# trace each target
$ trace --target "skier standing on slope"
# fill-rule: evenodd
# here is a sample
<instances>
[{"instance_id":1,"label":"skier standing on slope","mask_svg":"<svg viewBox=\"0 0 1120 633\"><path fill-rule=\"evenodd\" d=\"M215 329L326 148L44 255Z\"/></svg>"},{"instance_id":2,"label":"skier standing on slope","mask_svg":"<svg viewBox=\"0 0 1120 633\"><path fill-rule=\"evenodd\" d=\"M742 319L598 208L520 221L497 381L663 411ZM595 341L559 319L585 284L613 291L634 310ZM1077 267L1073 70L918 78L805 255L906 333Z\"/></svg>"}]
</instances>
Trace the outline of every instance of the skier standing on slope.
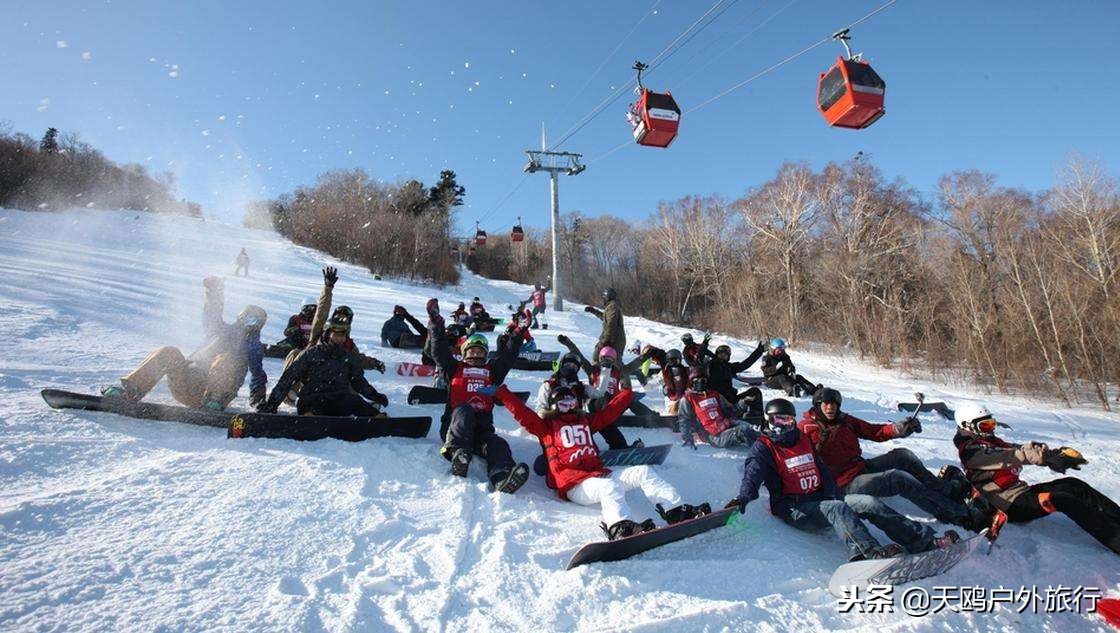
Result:
<instances>
[{"instance_id":1,"label":"skier standing on slope","mask_svg":"<svg viewBox=\"0 0 1120 633\"><path fill-rule=\"evenodd\" d=\"M871 459L863 459L859 439L881 442L907 437L922 428L915 416L890 424L872 424L841 411L842 395L837 389L822 387L814 394L812 407L806 410L798 426L811 443L844 494L863 494L879 497L902 496L938 519L977 532L989 526L992 517L982 509L964 504L966 482L939 478L929 471L915 454L906 448L896 448Z\"/></svg>"},{"instance_id":2,"label":"skier standing on slope","mask_svg":"<svg viewBox=\"0 0 1120 633\"><path fill-rule=\"evenodd\" d=\"M473 334L461 345L462 361L458 361L452 356L444 330L444 322L439 313L438 301L432 299L428 301L429 329L435 342L436 361L448 382L448 402L441 420L440 435L443 444L439 453L451 463L451 471L454 476L465 477L473 456L478 455L486 461L488 478L494 489L507 493L513 493L524 484L528 477L527 464L514 462L508 443L496 433L494 427L492 390L488 395L485 388L501 384L512 367L521 345L523 330L519 330L507 346L492 363L487 361L488 341L483 335Z\"/></svg>"},{"instance_id":3,"label":"skier standing on slope","mask_svg":"<svg viewBox=\"0 0 1120 633\"><path fill-rule=\"evenodd\" d=\"M153 351L137 369L120 379L120 385L111 385L101 389L104 396L139 401L166 375L173 398L185 406L220 411L225 409L236 396L248 371L252 376L250 383L250 401L254 406L265 399L267 377L262 364L263 355L260 333L267 319L267 313L259 306L249 305L242 310L234 323L226 324L222 317L224 306L224 281L218 277L207 277L203 282L206 296L203 311L203 325L206 341L203 347L186 358L177 347L165 346Z\"/></svg>"},{"instance_id":4,"label":"skier standing on slope","mask_svg":"<svg viewBox=\"0 0 1120 633\"><path fill-rule=\"evenodd\" d=\"M785 351L785 341L780 338L775 338L770 341L768 354L764 357L761 368L765 379L764 383L768 388L784 390L789 397L800 397L805 393L812 393L817 387L796 373L796 369L791 359Z\"/></svg>"},{"instance_id":5,"label":"skier standing on slope","mask_svg":"<svg viewBox=\"0 0 1120 633\"><path fill-rule=\"evenodd\" d=\"M701 516L710 512L710 506L706 503L696 506L682 504L679 493L648 466L631 466L612 471L604 467L591 435L612 424L628 405L634 392L624 388L605 407L594 413L586 414L578 409L578 398L569 388L561 387L555 392L556 414L545 420L524 404L503 385L497 388L495 395L525 429L539 438L545 450L548 466L548 481L560 497L585 506L600 505L603 519L601 526L608 539L615 540L657 528L651 519L636 523L625 498L626 490L641 489L667 523L671 524Z\"/></svg>"},{"instance_id":6,"label":"skier standing on slope","mask_svg":"<svg viewBox=\"0 0 1120 633\"><path fill-rule=\"evenodd\" d=\"M591 379L595 370L575 347L565 335L559 335L557 340L569 347L569 351L562 357L557 370L550 379L544 381L538 391L537 402L537 412L543 419L555 412L553 391L562 387L568 387L578 397L580 408L591 411L600 409L608 403L619 390L612 393L608 392L606 380L602 386ZM600 430L600 435L607 443L609 449L623 449L631 446L619 428L611 425ZM579 369L584 369L590 380L586 385L578 380ZM641 445L640 441L634 445Z\"/></svg>"},{"instance_id":7,"label":"skier standing on slope","mask_svg":"<svg viewBox=\"0 0 1120 633\"><path fill-rule=\"evenodd\" d=\"M678 423L683 440L683 445L696 449L694 436L699 435L702 440L713 446L723 448L738 445L751 445L758 436L758 431L740 418L744 411L726 400L719 393L709 386L708 377L700 370L694 368L695 375L691 379L690 384L678 413Z\"/></svg>"},{"instance_id":8,"label":"skier standing on slope","mask_svg":"<svg viewBox=\"0 0 1120 633\"><path fill-rule=\"evenodd\" d=\"M244 272L244 276L249 277L249 264L250 262L249 257L245 248L241 248L241 249L235 260L236 267L235 270L235 276L240 276L242 269Z\"/></svg>"},{"instance_id":9,"label":"skier standing on slope","mask_svg":"<svg viewBox=\"0 0 1120 633\"><path fill-rule=\"evenodd\" d=\"M303 351L284 372L274 387L268 400L257 409L264 413L274 413L296 383L302 384L298 392L297 412L301 415L306 414L332 416L377 416L382 412L373 404L388 407L388 398L374 389L365 379L361 359L358 354L346 347L350 332L352 315L336 312L326 325L326 335L315 345Z\"/></svg>"},{"instance_id":10,"label":"skier standing on slope","mask_svg":"<svg viewBox=\"0 0 1120 633\"><path fill-rule=\"evenodd\" d=\"M547 305L546 294L551 288L543 288L540 283L535 283L533 291L530 296L524 303L531 303L532 307L531 316L532 322L531 329L537 329L541 327L537 316L544 315Z\"/></svg>"},{"instance_id":11,"label":"skier standing on slope","mask_svg":"<svg viewBox=\"0 0 1120 633\"><path fill-rule=\"evenodd\" d=\"M1044 443L1030 442L1023 444L1010 443L994 435L1000 425L985 406L970 404L957 409L954 416L959 430L953 439L967 478L979 493L995 507L1005 512L1008 520L1017 523L1026 523L1057 511L1063 513L1114 553L1120 554L1120 506L1080 479L1072 477L1065 477L1029 486L1018 477L1024 464L1047 467L1063 476L1069 468L1077 470L1087 462L1079 452L1069 447L1051 448Z\"/></svg>"},{"instance_id":12,"label":"skier standing on slope","mask_svg":"<svg viewBox=\"0 0 1120 633\"><path fill-rule=\"evenodd\" d=\"M788 400L778 398L768 402L765 408L765 428L750 448L744 467L744 472L738 496L726 505L745 512L747 504L758 497L759 488L764 484L769 492L771 512L784 522L798 529L812 531L831 526L848 547L849 561L895 557L905 552L916 553L950 546L960 538L952 529L937 537L931 528L903 517L876 498L868 495L843 495L807 437L796 427L796 410ZM869 521L896 542L882 547L860 519Z\"/></svg>"},{"instance_id":13,"label":"skier standing on slope","mask_svg":"<svg viewBox=\"0 0 1120 633\"><path fill-rule=\"evenodd\" d=\"M597 362L599 358L599 352L604 347L612 347L616 350L626 350L626 337L624 328L622 308L614 288L608 288L603 291L602 296L605 305L603 309L599 310L591 306L586 306L585 311L594 315L602 320L602 330L594 350L592 360Z\"/></svg>"}]
</instances>

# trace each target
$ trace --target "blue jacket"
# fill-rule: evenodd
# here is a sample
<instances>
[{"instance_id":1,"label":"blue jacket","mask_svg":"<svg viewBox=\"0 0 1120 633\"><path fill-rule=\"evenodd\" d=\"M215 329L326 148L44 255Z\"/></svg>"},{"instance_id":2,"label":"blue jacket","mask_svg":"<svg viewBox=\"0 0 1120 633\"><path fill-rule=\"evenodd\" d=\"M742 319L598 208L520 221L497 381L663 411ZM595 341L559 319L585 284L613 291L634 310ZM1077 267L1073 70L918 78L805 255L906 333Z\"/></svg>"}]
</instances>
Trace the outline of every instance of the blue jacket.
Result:
<instances>
[{"instance_id":1,"label":"blue jacket","mask_svg":"<svg viewBox=\"0 0 1120 633\"><path fill-rule=\"evenodd\" d=\"M814 459L821 476L821 485L816 492L808 495L789 495L783 494L779 473L770 449L759 439L751 445L744 466L744 472L738 498L746 504L758 498L760 486L765 485L769 493L771 512L780 517L788 516L790 510L799 503L809 501L820 501L830 499L841 499L843 495L825 465L814 451ZM786 446L792 446L800 439L800 431L795 427L779 435L769 437L776 443Z\"/></svg>"}]
</instances>

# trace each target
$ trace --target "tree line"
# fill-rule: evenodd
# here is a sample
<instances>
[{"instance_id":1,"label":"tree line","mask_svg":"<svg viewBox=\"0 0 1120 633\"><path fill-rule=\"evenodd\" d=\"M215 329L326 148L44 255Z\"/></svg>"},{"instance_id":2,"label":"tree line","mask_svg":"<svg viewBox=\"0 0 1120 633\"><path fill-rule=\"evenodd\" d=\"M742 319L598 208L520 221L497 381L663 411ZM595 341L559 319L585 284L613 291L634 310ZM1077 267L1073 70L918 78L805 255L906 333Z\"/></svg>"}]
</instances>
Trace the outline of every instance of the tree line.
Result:
<instances>
[{"instance_id":1,"label":"tree line","mask_svg":"<svg viewBox=\"0 0 1120 633\"><path fill-rule=\"evenodd\" d=\"M1001 185L995 175L973 170L955 171L940 178L936 191L923 194L900 180L888 181L876 166L862 158L816 170L803 163L785 163L774 177L734 200L695 196L663 203L646 222L637 224L609 216L587 218L575 213L564 216L560 249L569 297L595 304L604 285L617 288L627 313L741 335L819 342L842 346L885 367L917 368L951 380L963 380L1002 393L1029 393L1058 398L1069 404L1091 402L1110 410L1117 380L1116 354L1120 351L1120 196L1116 180L1094 162L1074 157L1061 170L1053 189L1036 193ZM467 260L469 267L483 275L531 283L545 280L550 270L551 247L545 233L529 230L523 242L512 244L507 236L493 236Z\"/></svg>"},{"instance_id":2,"label":"tree line","mask_svg":"<svg viewBox=\"0 0 1120 633\"><path fill-rule=\"evenodd\" d=\"M34 211L55 211L79 207L181 213L201 218L200 205L175 197L175 177L170 171L153 177L144 166L137 164L118 165L73 134L62 134L55 128L49 128L38 142L25 133L11 133L9 126L0 126L0 207Z\"/></svg>"},{"instance_id":3,"label":"tree line","mask_svg":"<svg viewBox=\"0 0 1120 633\"><path fill-rule=\"evenodd\" d=\"M466 189L457 183L455 172L443 170L436 184L430 187L415 179L400 183L385 183L374 180L362 169L331 171L320 176L315 184L271 200L252 203L246 211L245 224L252 227L271 227L293 242L323 251L341 259L364 266L377 275L390 275L445 284L458 283L458 258L451 253L455 209L463 204Z\"/></svg>"}]
</instances>

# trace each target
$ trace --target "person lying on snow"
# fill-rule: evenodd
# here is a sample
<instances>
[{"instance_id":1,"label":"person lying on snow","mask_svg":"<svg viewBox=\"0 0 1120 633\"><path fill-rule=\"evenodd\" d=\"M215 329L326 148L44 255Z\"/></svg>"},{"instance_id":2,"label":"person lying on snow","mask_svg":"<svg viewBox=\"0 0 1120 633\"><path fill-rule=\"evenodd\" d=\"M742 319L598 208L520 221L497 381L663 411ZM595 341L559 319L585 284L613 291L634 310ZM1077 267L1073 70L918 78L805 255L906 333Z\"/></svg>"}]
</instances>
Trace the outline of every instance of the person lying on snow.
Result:
<instances>
[{"instance_id":1,"label":"person lying on snow","mask_svg":"<svg viewBox=\"0 0 1120 633\"><path fill-rule=\"evenodd\" d=\"M1076 450L1068 447L1051 448L1046 444L1032 441L1022 444L1009 443L995 435L997 426L1002 426L985 406L970 404L957 409L954 414L958 430L953 439L966 477L975 489L995 507L1006 513L1007 520L1014 523L1026 523L1055 512L1062 512L1111 551L1120 555L1120 506L1080 479L1073 477L1065 477L1042 483L1030 485L1018 478L1024 464L1045 466L1062 475L1070 468L1077 470L1088 461Z\"/></svg>"},{"instance_id":2,"label":"person lying on snow","mask_svg":"<svg viewBox=\"0 0 1120 633\"><path fill-rule=\"evenodd\" d=\"M560 387L553 395L555 414L543 419L504 386L489 389L505 406L517 422L541 441L548 464L547 482L561 498L586 506L600 504L603 521L601 527L609 540L615 540L657 528L652 519L636 522L625 498L626 490L641 489L667 523L671 524L709 514L710 506L706 502L696 506L682 504L680 493L647 465L625 467L613 471L604 467L592 438L593 434L612 424L630 403L633 393L630 389L623 389L604 407L593 413L586 414L579 409L577 396L568 387Z\"/></svg>"},{"instance_id":3,"label":"person lying on snow","mask_svg":"<svg viewBox=\"0 0 1120 633\"><path fill-rule=\"evenodd\" d=\"M414 317L401 305L395 305L393 311L393 315L384 322L381 332L382 345L397 348L423 348L424 342L428 336L428 330L421 322ZM415 329L415 333L409 328L410 324Z\"/></svg>"},{"instance_id":4,"label":"person lying on snow","mask_svg":"<svg viewBox=\"0 0 1120 633\"><path fill-rule=\"evenodd\" d=\"M261 413L275 413L293 385L302 384L298 392L297 411L300 415L349 416L371 417L381 415L381 408L388 406L388 398L376 390L365 380L361 357L346 346L350 334L351 320L345 313L341 314L337 313L327 322L325 334L317 344L303 351L284 372L274 387L268 400L257 408Z\"/></svg>"},{"instance_id":5,"label":"person lying on snow","mask_svg":"<svg viewBox=\"0 0 1120 633\"><path fill-rule=\"evenodd\" d=\"M489 481L497 491L513 493L525 483L529 472L526 464L514 462L508 443L495 432L493 417L494 404L491 392L487 393L486 388L501 384L512 367L521 345L523 330L517 330L506 349L492 362L487 360L489 344L482 334L473 334L461 345L462 360L456 360L452 355L444 329L444 321L439 312L438 302L433 299L428 301L429 329L435 342L435 357L440 370L448 381L448 401L441 419L440 436L443 443L439 453L451 463L452 475L465 477L473 457L477 455L485 459Z\"/></svg>"},{"instance_id":6,"label":"person lying on snow","mask_svg":"<svg viewBox=\"0 0 1120 633\"><path fill-rule=\"evenodd\" d=\"M836 484L808 437L797 429L795 407L787 400L779 398L769 401L765 408L765 425L763 431L751 446L744 465L744 472L738 495L724 507L737 507L742 514L750 502L758 498L759 488L765 485L769 493L771 513L796 529L811 531L831 527L849 548L849 561L895 557L906 552L915 553L947 547L961 539L953 529L938 537L930 527L900 515L875 497L860 494L844 495ZM869 531L863 520L869 521L895 542L882 546Z\"/></svg>"},{"instance_id":7,"label":"person lying on snow","mask_svg":"<svg viewBox=\"0 0 1120 633\"><path fill-rule=\"evenodd\" d=\"M780 338L775 338L770 341L769 352L763 359L761 368L764 376L764 383L768 388L784 390L789 397L801 397L806 393L812 394L817 387L796 373L796 368L785 350L785 341Z\"/></svg>"},{"instance_id":8,"label":"person lying on snow","mask_svg":"<svg viewBox=\"0 0 1120 633\"><path fill-rule=\"evenodd\" d=\"M607 345L598 350L599 358L595 365L589 362L576 345L566 335L558 335L557 340L568 349L570 353L577 356L581 366L588 376L588 382L591 398L588 404L588 411L594 411L604 406L623 388L631 389L630 375L637 371L649 356L649 351L623 365L615 348ZM652 409L637 400L632 400L628 409L637 416L657 415Z\"/></svg>"},{"instance_id":9,"label":"person lying on snow","mask_svg":"<svg viewBox=\"0 0 1120 633\"><path fill-rule=\"evenodd\" d=\"M902 496L938 519L977 532L989 526L993 517L989 509L965 502L971 487L962 479L942 479L930 472L913 452L905 448L896 448L871 459L863 459L859 439L881 442L908 437L922 427L915 416L887 424L872 424L841 411L842 395L837 389L822 387L814 394L812 407L805 411L798 427L807 437L844 494L863 494L879 497Z\"/></svg>"},{"instance_id":10,"label":"person lying on snow","mask_svg":"<svg viewBox=\"0 0 1120 633\"><path fill-rule=\"evenodd\" d=\"M730 403L709 385L708 378L702 369L693 368L693 375L678 414L678 422L684 445L696 449L694 436L699 435L701 440L713 446L722 448L739 445L751 445L758 436L758 429L741 419L749 410Z\"/></svg>"},{"instance_id":11,"label":"person lying on snow","mask_svg":"<svg viewBox=\"0 0 1120 633\"><path fill-rule=\"evenodd\" d=\"M254 405L264 401L268 379L262 364L263 354L260 333L267 319L267 313L260 306L248 305L242 310L234 323L225 323L222 316L224 305L224 281L218 277L208 277L202 281L206 292L203 313L203 327L206 341L202 347L187 357L176 347L166 346L153 351L132 373L120 379L120 384L106 386L101 391L102 395L140 402L166 375L173 398L185 406L220 411L225 409L236 396L248 372L252 375L250 382L250 402Z\"/></svg>"},{"instance_id":12,"label":"person lying on snow","mask_svg":"<svg viewBox=\"0 0 1120 633\"><path fill-rule=\"evenodd\" d=\"M556 391L562 388L568 388L577 400L577 408L582 411L592 402L606 396L606 392L597 386L586 385L580 381L578 373L584 360L579 354L569 351L559 360L558 368L549 378L542 382L537 395L537 414L545 420L557 414L555 405ZM611 449L624 449L630 446L620 429L612 424L603 428L599 433ZM635 442L633 446L643 446L640 440Z\"/></svg>"}]
</instances>

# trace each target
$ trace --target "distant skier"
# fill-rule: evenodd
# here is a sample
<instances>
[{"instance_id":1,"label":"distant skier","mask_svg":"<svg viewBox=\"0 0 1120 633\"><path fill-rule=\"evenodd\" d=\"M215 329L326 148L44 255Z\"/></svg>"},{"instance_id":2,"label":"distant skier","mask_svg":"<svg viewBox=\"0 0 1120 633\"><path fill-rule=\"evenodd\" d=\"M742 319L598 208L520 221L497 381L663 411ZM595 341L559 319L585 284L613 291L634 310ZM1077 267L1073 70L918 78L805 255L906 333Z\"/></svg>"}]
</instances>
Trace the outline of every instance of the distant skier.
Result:
<instances>
[{"instance_id":1,"label":"distant skier","mask_svg":"<svg viewBox=\"0 0 1120 633\"><path fill-rule=\"evenodd\" d=\"M529 298L524 303L531 303L531 329L539 329L541 325L538 317L542 317L546 310L547 305L546 298L546 294L551 288L543 288L540 283L535 283L534 289ZM544 326L547 330L547 322Z\"/></svg>"},{"instance_id":2,"label":"distant skier","mask_svg":"<svg viewBox=\"0 0 1120 633\"><path fill-rule=\"evenodd\" d=\"M594 349L592 361L598 361L601 348L609 346L617 350L626 350L626 337L624 327L623 311L614 288L606 288L603 292L604 308L599 310L591 306L586 306L585 311L594 315L602 320L602 330Z\"/></svg>"},{"instance_id":3,"label":"distant skier","mask_svg":"<svg viewBox=\"0 0 1120 633\"><path fill-rule=\"evenodd\" d=\"M759 487L765 485L769 493L771 513L798 530L814 531L831 526L848 547L850 561L896 557L905 552L914 553L950 546L961 538L951 529L938 537L928 525L912 521L894 511L877 498L863 494L843 495L806 435L799 431L796 424L796 410L788 400L779 398L769 401L765 408L765 428L749 449L739 493L726 507L736 507L744 513L748 503L758 498ZM875 539L861 519L869 521L896 542L883 546Z\"/></svg>"},{"instance_id":4,"label":"distant skier","mask_svg":"<svg viewBox=\"0 0 1120 633\"><path fill-rule=\"evenodd\" d=\"M466 476L472 458L477 455L486 460L488 479L495 489L507 493L513 493L524 484L528 477L528 465L515 463L508 444L494 429L493 410L494 404L492 396L482 391L487 387L500 385L512 367L522 340L520 336L514 336L509 346L492 362L487 360L489 344L484 335L476 334L470 335L461 347L462 361L457 360L452 356L445 333L444 321L439 312L438 303L433 299L428 302L429 325L437 363L448 382L448 402L441 420L440 435L443 444L439 453L451 463L451 474L461 477Z\"/></svg>"},{"instance_id":5,"label":"distant skier","mask_svg":"<svg viewBox=\"0 0 1120 633\"><path fill-rule=\"evenodd\" d=\"M764 383L768 388L784 390L789 397L800 397L805 393L811 394L817 387L796 373L796 368L785 350L785 341L780 338L775 338L770 341L769 353L764 357L761 368L765 379Z\"/></svg>"},{"instance_id":6,"label":"distant skier","mask_svg":"<svg viewBox=\"0 0 1120 633\"><path fill-rule=\"evenodd\" d=\"M604 467L592 435L613 423L628 405L634 393L628 389L621 390L605 407L594 413L584 414L578 407L578 398L569 388L561 387L553 396L556 402L556 414L544 420L503 385L496 389L488 388L504 405L518 423L540 439L547 457L549 486L555 488L560 497L585 506L600 505L603 521L601 526L608 539L615 540L657 528L651 519L636 522L625 498L626 490L641 489L669 525L710 513L710 506L706 503L695 506L684 504L678 491L648 466L631 466L612 471Z\"/></svg>"},{"instance_id":7,"label":"distant skier","mask_svg":"<svg viewBox=\"0 0 1120 633\"><path fill-rule=\"evenodd\" d=\"M260 333L267 319L267 313L257 305L245 306L233 324L226 324L222 317L224 306L224 283L220 277L207 277L203 282L206 297L203 309L203 325L206 341L202 348L185 358L177 347L161 347L150 354L135 371L120 379L120 385L110 385L101 390L106 397L118 397L133 401L141 401L166 375L171 393L175 400L189 407L220 411L225 409L236 396L248 371L252 376L250 383L250 401L254 406L265 399L267 377L262 364L263 357Z\"/></svg>"},{"instance_id":8,"label":"distant skier","mask_svg":"<svg viewBox=\"0 0 1120 633\"><path fill-rule=\"evenodd\" d=\"M1008 520L1015 523L1026 523L1055 512L1061 512L1114 553L1120 554L1120 506L1079 478L1065 477L1029 486L1018 477L1023 465L1046 466L1063 476L1069 468L1077 470L1088 462L1077 450L1067 447L1051 448L1046 444L1032 441L1024 444L1010 443L996 436L994 431L1001 425L984 405L969 404L956 409L954 417L959 430L953 439L967 478L979 493L995 507L1005 512Z\"/></svg>"},{"instance_id":9,"label":"distant skier","mask_svg":"<svg viewBox=\"0 0 1120 633\"><path fill-rule=\"evenodd\" d=\"M334 416L376 416L381 414L379 407L387 407L389 402L387 397L376 390L365 380L362 359L357 353L347 348L346 344L350 339L351 320L345 312L336 312L326 324L326 334L318 343L303 351L285 371L275 385L269 399L257 409L265 413L275 413L295 383L300 385L297 407L298 414Z\"/></svg>"},{"instance_id":10,"label":"distant skier","mask_svg":"<svg viewBox=\"0 0 1120 633\"><path fill-rule=\"evenodd\" d=\"M235 260L236 265L235 276L239 276L242 270L244 271L244 276L249 277L249 264L250 262L249 257L245 248L241 248L241 249Z\"/></svg>"},{"instance_id":11,"label":"distant skier","mask_svg":"<svg viewBox=\"0 0 1120 633\"><path fill-rule=\"evenodd\" d=\"M694 370L697 374L691 378L690 385L679 408L678 420L684 446L696 448L694 436L698 435L705 442L713 446L722 448L740 445L750 445L758 438L759 430L741 419L744 411L726 400L716 391L709 387L707 375L701 370Z\"/></svg>"},{"instance_id":12,"label":"distant skier","mask_svg":"<svg viewBox=\"0 0 1120 633\"><path fill-rule=\"evenodd\" d=\"M382 345L397 348L423 348L424 342L428 336L428 330L421 322L414 317L401 305L396 305L393 310L393 314L383 325L381 332ZM410 324L415 329L415 333L409 328Z\"/></svg>"},{"instance_id":13,"label":"distant skier","mask_svg":"<svg viewBox=\"0 0 1120 633\"><path fill-rule=\"evenodd\" d=\"M489 321L490 317L479 297L475 296L472 300L469 311L472 318L476 320Z\"/></svg>"},{"instance_id":14,"label":"distant skier","mask_svg":"<svg viewBox=\"0 0 1120 633\"><path fill-rule=\"evenodd\" d=\"M891 424L872 424L841 411L842 394L834 388L822 387L814 394L812 407L806 410L798 426L802 433L808 437L815 450L844 494L863 494L879 497L901 496L938 519L977 532L989 526L992 516L980 508L967 505L963 502L965 495L960 483L938 477L929 471L915 454L906 448L895 448L882 455L867 459L862 456L860 439L882 442L907 437L921 428L917 418L907 418Z\"/></svg>"}]
</instances>

